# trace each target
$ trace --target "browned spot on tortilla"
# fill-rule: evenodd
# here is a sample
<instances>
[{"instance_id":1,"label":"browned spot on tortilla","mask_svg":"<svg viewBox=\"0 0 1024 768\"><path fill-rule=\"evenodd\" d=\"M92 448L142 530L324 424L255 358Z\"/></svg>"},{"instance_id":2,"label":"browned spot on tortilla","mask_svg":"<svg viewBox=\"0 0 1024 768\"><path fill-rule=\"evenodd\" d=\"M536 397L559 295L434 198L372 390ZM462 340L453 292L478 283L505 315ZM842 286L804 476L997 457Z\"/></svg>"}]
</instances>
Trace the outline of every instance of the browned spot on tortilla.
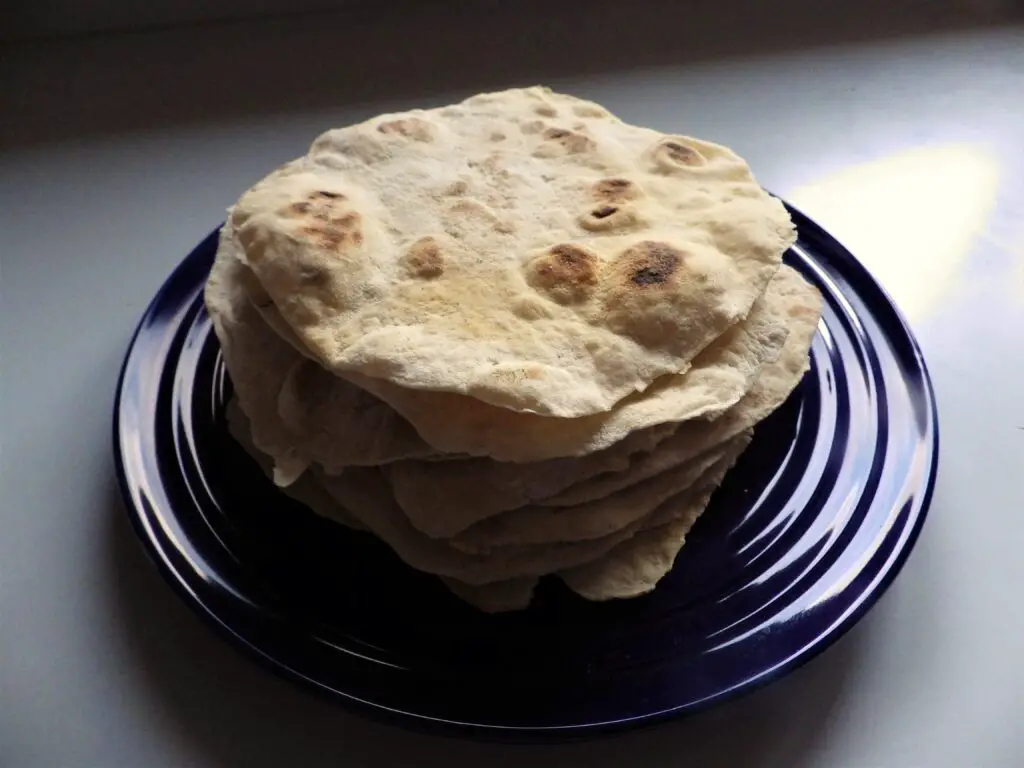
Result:
<instances>
[{"instance_id":1,"label":"browned spot on tortilla","mask_svg":"<svg viewBox=\"0 0 1024 768\"><path fill-rule=\"evenodd\" d=\"M595 183L591 189L592 196L598 200L611 203L634 199L640 196L641 192L637 185L628 179L620 178L606 178Z\"/></svg>"},{"instance_id":2,"label":"browned spot on tortilla","mask_svg":"<svg viewBox=\"0 0 1024 768\"><path fill-rule=\"evenodd\" d=\"M433 138L433 126L425 120L415 117L411 117L379 123L377 127L379 133L399 135L419 142L431 142Z\"/></svg>"},{"instance_id":3,"label":"browned spot on tortilla","mask_svg":"<svg viewBox=\"0 0 1024 768\"><path fill-rule=\"evenodd\" d=\"M588 209L580 214L577 219L580 226L589 231L607 231L633 229L643 223L638 209L632 204L624 202L617 204L607 204Z\"/></svg>"},{"instance_id":4,"label":"browned spot on tortilla","mask_svg":"<svg viewBox=\"0 0 1024 768\"><path fill-rule=\"evenodd\" d=\"M705 158L697 151L677 141L669 141L663 142L662 146L668 158L681 165L692 167L700 166L705 164Z\"/></svg>"},{"instance_id":5,"label":"browned spot on tortilla","mask_svg":"<svg viewBox=\"0 0 1024 768\"><path fill-rule=\"evenodd\" d=\"M659 286L671 281L681 265L684 256L683 252L665 243L653 241L643 241L626 250L619 259L623 270L632 284L643 289Z\"/></svg>"},{"instance_id":6,"label":"browned spot on tortilla","mask_svg":"<svg viewBox=\"0 0 1024 768\"><path fill-rule=\"evenodd\" d=\"M543 132L543 137L550 142L560 145L567 154L575 154L587 151L594 146L593 140L581 133L559 128L549 128Z\"/></svg>"},{"instance_id":7,"label":"browned spot on tortilla","mask_svg":"<svg viewBox=\"0 0 1024 768\"><path fill-rule=\"evenodd\" d=\"M584 301L591 295L598 281L599 263L597 256L578 245L564 243L553 246L545 253L533 260L527 267L527 281L535 289L546 294L558 303L566 304Z\"/></svg>"},{"instance_id":8,"label":"browned spot on tortilla","mask_svg":"<svg viewBox=\"0 0 1024 768\"><path fill-rule=\"evenodd\" d=\"M306 193L305 200L291 202L278 211L284 217L297 220L298 231L303 234L311 245L334 251L338 251L353 246L358 247L363 243L362 220L360 214L350 209L350 203L344 194L327 190L317 190Z\"/></svg>"},{"instance_id":9,"label":"browned spot on tortilla","mask_svg":"<svg viewBox=\"0 0 1024 768\"><path fill-rule=\"evenodd\" d=\"M409 274L415 277L423 279L433 279L442 275L444 270L444 258L440 245L434 237L426 236L418 240L411 245L404 256L404 265Z\"/></svg>"},{"instance_id":10,"label":"browned spot on tortilla","mask_svg":"<svg viewBox=\"0 0 1024 768\"><path fill-rule=\"evenodd\" d=\"M315 221L303 228L303 232L308 236L313 244L328 250L337 251L344 249L350 245L358 247L363 243L363 234L361 230L361 216L353 211L340 216L330 217L324 222L323 212L314 212Z\"/></svg>"}]
</instances>

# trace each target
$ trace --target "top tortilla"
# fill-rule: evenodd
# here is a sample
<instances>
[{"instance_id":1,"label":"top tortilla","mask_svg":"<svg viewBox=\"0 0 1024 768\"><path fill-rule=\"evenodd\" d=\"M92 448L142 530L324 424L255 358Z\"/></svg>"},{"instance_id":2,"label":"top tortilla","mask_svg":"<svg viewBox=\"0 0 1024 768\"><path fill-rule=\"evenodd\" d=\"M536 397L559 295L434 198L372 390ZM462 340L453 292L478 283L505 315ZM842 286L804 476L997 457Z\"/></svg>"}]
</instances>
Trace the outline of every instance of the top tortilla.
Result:
<instances>
[{"instance_id":1,"label":"top tortilla","mask_svg":"<svg viewBox=\"0 0 1024 768\"><path fill-rule=\"evenodd\" d=\"M306 155L273 173L244 194L230 214L225 235L312 357L333 373L375 378L404 388L456 393L510 410L567 418L603 412L665 375L684 372L700 351L745 317L777 269L796 233L783 205L760 188L745 162L724 146L626 124L594 104L536 87L481 95L442 109L385 115L319 136Z\"/></svg>"}]
</instances>

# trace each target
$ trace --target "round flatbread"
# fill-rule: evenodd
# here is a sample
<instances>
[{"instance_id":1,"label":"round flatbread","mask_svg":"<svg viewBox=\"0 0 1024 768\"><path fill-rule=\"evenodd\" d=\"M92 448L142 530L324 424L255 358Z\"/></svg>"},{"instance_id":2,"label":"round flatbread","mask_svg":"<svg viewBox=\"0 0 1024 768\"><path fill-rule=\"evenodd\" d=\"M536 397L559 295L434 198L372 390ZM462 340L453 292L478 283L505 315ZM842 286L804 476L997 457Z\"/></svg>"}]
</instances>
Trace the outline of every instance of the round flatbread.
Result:
<instances>
[{"instance_id":1,"label":"round flatbread","mask_svg":"<svg viewBox=\"0 0 1024 768\"><path fill-rule=\"evenodd\" d=\"M808 351L818 325L822 301L819 292L791 269L785 266L773 281L770 290L778 287L782 321L789 332L778 358L760 367L750 388L737 403L713 420L698 417L679 424L661 425L630 433L624 440L600 451L576 458L560 458L520 464L480 459L453 461L438 465L405 460L391 465L389 475L396 499L415 527L433 537L448 538L499 513L532 504L569 505L606 495L677 466L754 426L785 401L808 368ZM511 433L493 430L485 434L514 445ZM454 430L471 423L454 411L450 417ZM538 438L542 449L550 444L544 440L558 440L554 431ZM699 371L697 363L689 376Z\"/></svg>"},{"instance_id":2,"label":"round flatbread","mask_svg":"<svg viewBox=\"0 0 1024 768\"><path fill-rule=\"evenodd\" d=\"M684 372L698 353L744 317L772 277L795 234L785 207L759 187L745 162L725 147L683 136L671 136L622 122L597 105L532 87L481 95L442 109L387 115L320 135L306 155L267 177L239 199L228 218L226 235L303 345L327 370L384 380L403 388L449 392L512 410L566 419L600 413L666 375Z\"/></svg>"},{"instance_id":3,"label":"round flatbread","mask_svg":"<svg viewBox=\"0 0 1024 768\"><path fill-rule=\"evenodd\" d=\"M205 301L240 408L251 423L252 440L258 449L273 458L275 483L289 486L315 461L335 470L352 465L378 465L401 459L433 457L437 452L423 441L413 427L396 412L365 391L353 386L333 390L316 400L320 409L311 415L304 398L296 399L296 391L308 388L301 364L304 358L265 322L245 287L248 268L237 259L224 235L205 288ZM318 422L309 420L327 415Z\"/></svg>"}]
</instances>

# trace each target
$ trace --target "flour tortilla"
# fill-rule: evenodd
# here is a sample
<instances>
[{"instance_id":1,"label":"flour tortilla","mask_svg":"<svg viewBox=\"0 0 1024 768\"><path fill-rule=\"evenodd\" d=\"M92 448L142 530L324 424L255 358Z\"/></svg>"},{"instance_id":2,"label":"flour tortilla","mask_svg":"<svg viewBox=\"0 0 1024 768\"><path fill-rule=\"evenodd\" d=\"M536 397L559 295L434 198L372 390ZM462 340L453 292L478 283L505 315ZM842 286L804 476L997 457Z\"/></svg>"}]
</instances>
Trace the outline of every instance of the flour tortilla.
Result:
<instances>
[{"instance_id":1,"label":"flour tortilla","mask_svg":"<svg viewBox=\"0 0 1024 768\"><path fill-rule=\"evenodd\" d=\"M454 579L442 577L443 583L458 597L484 612L489 613L507 612L525 609L529 606L539 579L532 576L481 585L469 585Z\"/></svg>"},{"instance_id":2,"label":"flour tortilla","mask_svg":"<svg viewBox=\"0 0 1024 768\"><path fill-rule=\"evenodd\" d=\"M502 513L471 527L448 541L452 547L468 553L485 555L509 546L537 545L600 539L646 518L666 501L700 482L713 467L725 462L731 466L750 441L752 435L748 432L736 437L720 447L716 447L680 466L609 496L570 507L557 508L535 505Z\"/></svg>"},{"instance_id":3,"label":"flour tortilla","mask_svg":"<svg viewBox=\"0 0 1024 768\"><path fill-rule=\"evenodd\" d=\"M599 500L688 464L717 446L733 438L759 419L750 419L751 413L739 414L738 407L714 421L696 420L680 425L676 432L649 452L633 454L627 468L620 471L608 471L586 481L575 484L556 494L537 501L538 506L552 508L571 507Z\"/></svg>"},{"instance_id":4,"label":"flour tortilla","mask_svg":"<svg viewBox=\"0 0 1024 768\"><path fill-rule=\"evenodd\" d=\"M502 461L526 463L564 457L580 457L612 446L633 432L660 424L713 416L734 405L750 387L760 366L776 358L786 339L787 302L794 285L804 285L798 275L788 268L780 270L745 322L736 325L700 354L688 374L661 378L647 390L624 399L611 412L573 419L556 419L511 411L450 393L425 392L398 387L386 381L349 373L346 377L390 404L414 426L418 433L438 451L490 457ZM410 501L410 514L415 514L415 499Z\"/></svg>"},{"instance_id":5,"label":"flour tortilla","mask_svg":"<svg viewBox=\"0 0 1024 768\"><path fill-rule=\"evenodd\" d=\"M279 384L277 416L294 437L302 440L302 451L330 474L337 474L349 466L379 465L413 456L425 461L449 460L459 455L441 454L426 444L411 425L384 403L363 389L329 374L323 369L280 314L249 268L234 268L240 285L266 324L298 353L290 358L288 372Z\"/></svg>"},{"instance_id":6,"label":"flour tortilla","mask_svg":"<svg viewBox=\"0 0 1024 768\"><path fill-rule=\"evenodd\" d=\"M675 507L670 501L651 522L651 526L615 547L604 556L594 561L559 572L559 576L571 590L588 600L598 601L636 597L651 592L661 579L670 572L690 530L711 501L713 488L701 494L696 501Z\"/></svg>"},{"instance_id":7,"label":"flour tortilla","mask_svg":"<svg viewBox=\"0 0 1024 768\"><path fill-rule=\"evenodd\" d=\"M724 146L628 125L598 106L538 87L482 95L443 109L384 115L321 135L306 154L255 185L234 205L225 229L230 247L238 252L304 346L329 371L377 378L403 388L449 392L520 412L567 418L601 413L665 375L684 372L700 351L746 315L777 269L796 232L783 205L760 188L745 162Z\"/></svg>"},{"instance_id":8,"label":"flour tortilla","mask_svg":"<svg viewBox=\"0 0 1024 768\"><path fill-rule=\"evenodd\" d=\"M391 464L389 476L398 502L416 528L435 538L449 538L498 513L532 504L563 505L594 499L679 465L752 427L783 403L800 380L808 365L808 351L821 313L821 295L788 267L772 283L784 286L785 321L790 331L779 357L761 368L751 390L733 407L714 420L694 419L670 427L671 435L664 433L665 425L634 433L611 448L575 459L558 459L521 464L478 459L452 462L438 466L412 461Z\"/></svg>"},{"instance_id":9,"label":"flour tortilla","mask_svg":"<svg viewBox=\"0 0 1024 768\"><path fill-rule=\"evenodd\" d=\"M629 539L619 544L602 557L581 565L560 571L558 575L572 591L589 600L598 601L636 597L651 592L661 579L670 572L690 530L709 504L718 483L703 484L695 498L669 500L647 519L644 529ZM721 462L718 469L724 475L739 456L735 454Z\"/></svg>"},{"instance_id":10,"label":"flour tortilla","mask_svg":"<svg viewBox=\"0 0 1024 768\"><path fill-rule=\"evenodd\" d=\"M635 597L648 592L670 571L687 535L704 507L694 504L672 517L672 502L664 505L650 520L651 526L611 550L607 555L585 564L561 571L559 575L569 588L587 599L598 600ZM660 457L685 458L690 445L713 444L766 417L782 403L810 365L806 352L809 347L821 313L821 296L811 288L802 300L790 304L790 337L779 359L763 371L756 387L733 409L714 422L696 422L684 425L678 434L661 444L648 458Z\"/></svg>"},{"instance_id":11,"label":"flour tortilla","mask_svg":"<svg viewBox=\"0 0 1024 768\"><path fill-rule=\"evenodd\" d=\"M383 540L409 565L419 570L456 579L471 585L486 584L518 578L539 576L576 566L600 557L644 527L644 519L599 539L544 545L509 546L494 549L486 556L473 555L462 552L441 541L430 539L413 528L395 503L383 475L372 470L357 470L334 477L309 472L299 482L319 480L332 498L343 506L371 531ZM726 468L710 469L708 477L716 484L720 482ZM680 496L685 497L691 491L684 491Z\"/></svg>"},{"instance_id":12,"label":"flour tortilla","mask_svg":"<svg viewBox=\"0 0 1024 768\"><path fill-rule=\"evenodd\" d=\"M272 457L274 481L282 485L290 484L308 467L309 461L296 450L297 437L282 423L277 414L277 397L286 374L295 356L294 350L260 320L260 316L242 288L240 275L246 268L235 258L231 243L222 230L218 252L205 287L204 297L240 407L251 423L253 444L262 452Z\"/></svg>"},{"instance_id":13,"label":"flour tortilla","mask_svg":"<svg viewBox=\"0 0 1024 768\"><path fill-rule=\"evenodd\" d=\"M551 496L568 487L606 473L615 474L629 469L633 455L648 453L677 431L677 424L658 425L634 432L609 448L578 458L560 458L529 464L501 462L480 458L471 458L439 464L413 460L395 462L386 469L397 501L417 529L434 538L451 538L472 525L500 513L532 504Z\"/></svg>"},{"instance_id":14,"label":"flour tortilla","mask_svg":"<svg viewBox=\"0 0 1024 768\"><path fill-rule=\"evenodd\" d=\"M317 514L352 529L363 531L369 530L360 521L335 502L319 484L309 481L301 480L280 488L286 495L302 504ZM274 462L270 456L256 447L252 435L252 424L240 408L237 398L232 398L226 405L226 420L229 433L256 462L267 476L273 478Z\"/></svg>"},{"instance_id":15,"label":"flour tortilla","mask_svg":"<svg viewBox=\"0 0 1024 768\"><path fill-rule=\"evenodd\" d=\"M273 457L275 483L288 486L315 461L335 471L349 465L377 465L409 457L430 458L437 454L400 415L372 395L354 386L334 388L317 400L317 407L311 410L295 398L298 389L308 391L302 356L264 321L246 287L248 269L241 263L222 232L222 242L205 289L205 299L241 409L252 424L252 439L259 450Z\"/></svg>"},{"instance_id":16,"label":"flour tortilla","mask_svg":"<svg viewBox=\"0 0 1024 768\"><path fill-rule=\"evenodd\" d=\"M319 366L307 360L298 360L285 377L278 397L278 416L297 438L300 451L329 473L336 474L351 466L377 466L412 457L429 461L439 457L438 453L423 441L413 427L394 410L366 391L354 386L319 386L324 384Z\"/></svg>"},{"instance_id":17,"label":"flour tortilla","mask_svg":"<svg viewBox=\"0 0 1024 768\"><path fill-rule=\"evenodd\" d=\"M354 484L338 483L339 478L320 477L333 488L330 493L317 480L314 473L306 473L283 492L306 505L314 512L335 522L357 530L373 532L388 543L405 562L419 570L439 574L452 591L483 610L494 612L519 609L527 604L538 577L559 570L565 571L614 551L617 545L652 526L664 526L674 519L697 514L706 504L705 493L721 483L733 460L727 456L709 469L698 481L699 490L687 490L667 501L646 518L599 540L550 546L505 547L484 558L470 556L422 535L409 526L400 511L389 500L386 483L381 479L376 484L364 477ZM229 403L228 423L231 434L269 474L270 462L253 444L249 432L249 424L242 410ZM336 500L340 496L346 497L348 506L344 507Z\"/></svg>"},{"instance_id":18,"label":"flour tortilla","mask_svg":"<svg viewBox=\"0 0 1024 768\"><path fill-rule=\"evenodd\" d=\"M442 582L458 597L484 612L493 613L520 610L528 607L538 581L538 577L527 577L479 585L470 585L452 578L441 577ZM367 532L368 528L330 497L321 485L307 478L281 489L287 495L319 515L353 530ZM227 403L226 414L229 431L232 436L258 464L265 474L272 476L273 462L269 456L256 448L252 440L250 423L239 407L236 398Z\"/></svg>"},{"instance_id":19,"label":"flour tortilla","mask_svg":"<svg viewBox=\"0 0 1024 768\"><path fill-rule=\"evenodd\" d=\"M791 295L787 311L790 335L778 359L763 368L753 388L735 407L713 421L695 420L681 424L676 432L659 443L655 450L634 454L627 470L607 472L584 483L578 483L539 502L548 506L573 506L604 497L621 489L658 475L691 460L709 447L726 441L763 420L786 400L809 367L809 351L821 312L821 298L816 289L802 281L798 291Z\"/></svg>"}]
</instances>

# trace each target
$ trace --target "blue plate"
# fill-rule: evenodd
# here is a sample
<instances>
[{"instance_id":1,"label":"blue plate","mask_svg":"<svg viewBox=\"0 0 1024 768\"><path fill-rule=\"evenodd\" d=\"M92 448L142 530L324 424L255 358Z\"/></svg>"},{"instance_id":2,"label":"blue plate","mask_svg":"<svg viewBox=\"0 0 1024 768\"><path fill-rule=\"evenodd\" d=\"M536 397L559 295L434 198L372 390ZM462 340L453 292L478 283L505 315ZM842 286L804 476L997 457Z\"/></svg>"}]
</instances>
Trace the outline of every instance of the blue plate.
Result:
<instances>
[{"instance_id":1,"label":"blue plate","mask_svg":"<svg viewBox=\"0 0 1024 768\"><path fill-rule=\"evenodd\" d=\"M463 604L435 579L408 568L377 540L321 519L280 494L226 433L223 406L231 388L200 295L217 246L215 233L206 238L173 273L143 316L126 357L115 401L114 444L121 485L135 529L164 576L190 606L242 649L277 671L374 715L411 725L500 738L563 738L646 724L701 708L774 680L824 650L864 614L898 574L924 522L937 468L937 422L932 389L918 345L891 301L853 256L807 217L791 209L800 239L785 259L821 289L826 307L812 350L812 368L787 403L757 428L754 441L695 527L673 570L651 595L628 601L589 604L553 580L543 582L529 611L488 617Z\"/></svg>"}]
</instances>

